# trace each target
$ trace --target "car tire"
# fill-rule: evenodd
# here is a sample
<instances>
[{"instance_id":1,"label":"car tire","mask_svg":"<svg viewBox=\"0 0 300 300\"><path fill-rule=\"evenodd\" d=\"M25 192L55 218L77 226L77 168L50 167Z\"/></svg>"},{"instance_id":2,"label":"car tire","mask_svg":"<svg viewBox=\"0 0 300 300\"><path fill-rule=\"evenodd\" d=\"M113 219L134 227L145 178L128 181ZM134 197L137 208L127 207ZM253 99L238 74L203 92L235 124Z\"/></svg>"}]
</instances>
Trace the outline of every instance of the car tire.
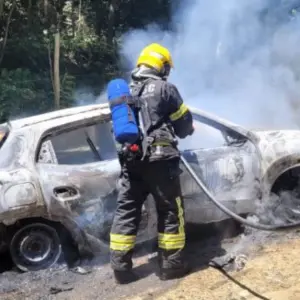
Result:
<instances>
[{"instance_id":1,"label":"car tire","mask_svg":"<svg viewBox=\"0 0 300 300\"><path fill-rule=\"evenodd\" d=\"M22 227L16 231L10 243L10 253L13 261L17 268L23 271L37 271L51 267L58 261L62 253L62 249L59 236L55 228L49 225L41 223L33 223Z\"/></svg>"}]
</instances>

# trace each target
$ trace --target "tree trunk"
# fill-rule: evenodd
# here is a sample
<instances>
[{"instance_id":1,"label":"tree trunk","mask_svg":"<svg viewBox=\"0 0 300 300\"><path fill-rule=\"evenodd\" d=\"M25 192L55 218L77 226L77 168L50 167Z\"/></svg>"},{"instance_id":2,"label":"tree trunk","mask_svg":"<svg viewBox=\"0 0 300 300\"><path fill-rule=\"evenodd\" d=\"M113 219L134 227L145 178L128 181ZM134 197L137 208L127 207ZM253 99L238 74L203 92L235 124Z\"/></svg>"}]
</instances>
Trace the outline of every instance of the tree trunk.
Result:
<instances>
[{"instance_id":1,"label":"tree trunk","mask_svg":"<svg viewBox=\"0 0 300 300\"><path fill-rule=\"evenodd\" d=\"M48 0L44 0L44 16L47 17L48 15Z\"/></svg>"},{"instance_id":2,"label":"tree trunk","mask_svg":"<svg viewBox=\"0 0 300 300\"><path fill-rule=\"evenodd\" d=\"M48 54L49 66L50 74L51 82L53 90L54 92L55 88L54 82L53 69L53 65L51 55L51 49L49 41L48 43L48 47L47 45L48 50Z\"/></svg>"},{"instance_id":3,"label":"tree trunk","mask_svg":"<svg viewBox=\"0 0 300 300\"><path fill-rule=\"evenodd\" d=\"M28 0L27 14L28 16L28 24L31 24L32 16L32 0Z\"/></svg>"},{"instance_id":4,"label":"tree trunk","mask_svg":"<svg viewBox=\"0 0 300 300\"><path fill-rule=\"evenodd\" d=\"M118 4L118 0L111 0L111 2L109 8L108 25L108 30L107 39L109 46L113 47L113 40L115 32L114 28L115 22L115 13L117 9Z\"/></svg>"},{"instance_id":5,"label":"tree trunk","mask_svg":"<svg viewBox=\"0 0 300 300\"><path fill-rule=\"evenodd\" d=\"M4 5L4 1L6 0L0 0L0 17L2 17Z\"/></svg>"},{"instance_id":6,"label":"tree trunk","mask_svg":"<svg viewBox=\"0 0 300 300\"><path fill-rule=\"evenodd\" d=\"M81 17L82 11L82 0L79 0L79 5L78 18L78 22L77 31L80 31L81 23L81 19L82 15Z\"/></svg>"},{"instance_id":7,"label":"tree trunk","mask_svg":"<svg viewBox=\"0 0 300 300\"><path fill-rule=\"evenodd\" d=\"M60 35L59 30L54 36L55 43L54 48L54 70L53 74L54 78L54 95L55 105L55 109L59 109L60 107L60 72L59 68L60 56Z\"/></svg>"},{"instance_id":8,"label":"tree trunk","mask_svg":"<svg viewBox=\"0 0 300 300\"><path fill-rule=\"evenodd\" d=\"M75 35L76 28L75 15L75 7L74 0L72 0L71 6L72 8L71 18L72 24L72 37L76 36Z\"/></svg>"},{"instance_id":9,"label":"tree trunk","mask_svg":"<svg viewBox=\"0 0 300 300\"><path fill-rule=\"evenodd\" d=\"M3 60L6 46L8 37L9 27L11 20L12 15L14 10L16 6L16 0L14 0L12 4L12 6L9 12L9 13L6 24L5 31L5 35L3 41L3 43L0 55L0 66Z\"/></svg>"}]
</instances>

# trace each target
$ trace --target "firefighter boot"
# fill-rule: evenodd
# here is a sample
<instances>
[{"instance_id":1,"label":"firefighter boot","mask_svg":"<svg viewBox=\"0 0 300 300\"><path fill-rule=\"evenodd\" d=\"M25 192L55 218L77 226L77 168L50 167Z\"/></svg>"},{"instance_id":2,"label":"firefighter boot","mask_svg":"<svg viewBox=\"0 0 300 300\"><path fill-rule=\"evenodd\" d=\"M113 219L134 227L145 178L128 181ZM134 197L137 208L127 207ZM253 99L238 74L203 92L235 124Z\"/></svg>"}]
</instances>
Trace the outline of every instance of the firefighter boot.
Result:
<instances>
[{"instance_id":1,"label":"firefighter boot","mask_svg":"<svg viewBox=\"0 0 300 300\"><path fill-rule=\"evenodd\" d=\"M190 266L187 264L183 264L185 265L179 268L167 268L165 269L163 268L160 270L159 279L163 281L176 279L181 278L188 274L191 270Z\"/></svg>"},{"instance_id":2,"label":"firefighter boot","mask_svg":"<svg viewBox=\"0 0 300 300\"><path fill-rule=\"evenodd\" d=\"M114 277L117 284L128 284L134 282L138 280L138 276L132 270L120 271L114 270Z\"/></svg>"}]
</instances>

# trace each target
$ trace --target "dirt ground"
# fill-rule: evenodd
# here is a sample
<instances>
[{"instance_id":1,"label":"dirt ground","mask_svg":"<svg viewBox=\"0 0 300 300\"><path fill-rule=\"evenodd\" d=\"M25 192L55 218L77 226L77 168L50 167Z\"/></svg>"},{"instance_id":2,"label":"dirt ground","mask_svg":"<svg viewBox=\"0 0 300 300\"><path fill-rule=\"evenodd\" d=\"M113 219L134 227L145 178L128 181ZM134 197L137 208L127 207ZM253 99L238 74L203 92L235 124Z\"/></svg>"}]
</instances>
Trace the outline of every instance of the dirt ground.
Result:
<instances>
[{"instance_id":1,"label":"dirt ground","mask_svg":"<svg viewBox=\"0 0 300 300\"><path fill-rule=\"evenodd\" d=\"M300 240L291 240L284 243L267 245L260 250L256 257L248 261L244 269L238 272L230 272L228 273L211 268L194 273L179 282L177 286L155 297L154 299L162 300L183 299L216 300L248 300L261 299L284 300L300 300L300 267L299 269L300 260L299 252L300 246ZM132 298L127 299L140 300L152 299L147 292Z\"/></svg>"},{"instance_id":2,"label":"dirt ground","mask_svg":"<svg viewBox=\"0 0 300 300\"><path fill-rule=\"evenodd\" d=\"M141 279L134 283L124 286L119 286L114 283L109 265L105 259L99 258L85 265L86 270L91 272L87 274L80 274L69 271L63 264L50 270L31 273L19 273L13 269L0 274L0 300L24 299L41 300L51 299L63 300L67 299L78 300L101 299L148 300L152 299L165 300L181 299L214 300L248 300L252 299L293 300L300 300L300 232L295 230L287 232L276 233L254 232L248 235L240 235L224 238L216 235L196 238L188 242L187 256L193 267L192 273L183 279L164 282L159 281L155 274L156 268L155 256L149 261L149 249L143 249L135 259L135 265ZM219 270L208 266L208 262L214 257L223 256L226 252L236 254L239 259L241 253L247 256L246 266L238 271L234 270L230 271Z\"/></svg>"}]
</instances>

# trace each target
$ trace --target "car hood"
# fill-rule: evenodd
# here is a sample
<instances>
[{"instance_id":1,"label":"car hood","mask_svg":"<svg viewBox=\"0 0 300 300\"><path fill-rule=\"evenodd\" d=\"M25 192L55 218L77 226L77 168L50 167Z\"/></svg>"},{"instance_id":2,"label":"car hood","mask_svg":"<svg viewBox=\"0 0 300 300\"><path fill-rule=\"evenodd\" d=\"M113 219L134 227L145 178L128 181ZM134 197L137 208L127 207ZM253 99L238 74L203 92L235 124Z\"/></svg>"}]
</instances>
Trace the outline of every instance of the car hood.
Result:
<instances>
[{"instance_id":1,"label":"car hood","mask_svg":"<svg viewBox=\"0 0 300 300\"><path fill-rule=\"evenodd\" d=\"M258 147L261 153L264 167L268 167L270 165L275 161L291 155L296 158L300 158L300 130L274 130L270 131L260 130L251 130L258 138Z\"/></svg>"}]
</instances>

